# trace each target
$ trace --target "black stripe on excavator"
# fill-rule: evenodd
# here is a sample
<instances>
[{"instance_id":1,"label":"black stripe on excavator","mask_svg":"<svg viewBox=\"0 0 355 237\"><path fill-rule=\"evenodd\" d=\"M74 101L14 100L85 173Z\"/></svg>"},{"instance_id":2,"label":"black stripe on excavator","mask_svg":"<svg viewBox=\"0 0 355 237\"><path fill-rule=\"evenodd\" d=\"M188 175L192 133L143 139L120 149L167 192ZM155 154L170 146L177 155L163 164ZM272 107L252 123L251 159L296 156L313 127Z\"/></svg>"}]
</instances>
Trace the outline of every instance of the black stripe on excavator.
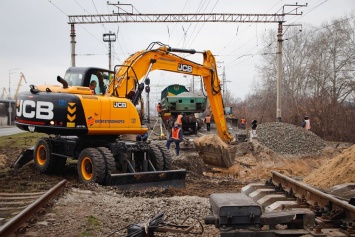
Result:
<instances>
[{"instance_id":1,"label":"black stripe on excavator","mask_svg":"<svg viewBox=\"0 0 355 237\"><path fill-rule=\"evenodd\" d=\"M87 135L88 133L88 129L86 128L78 128L72 129L74 128L58 127L50 126L46 125L44 126L38 125L34 125L27 123L23 124L15 121L16 126L20 129L23 130L33 132L32 128L30 131L29 127L33 126L34 128L34 132L49 134L70 135L77 135L75 136Z\"/></svg>"},{"instance_id":2,"label":"black stripe on excavator","mask_svg":"<svg viewBox=\"0 0 355 237\"><path fill-rule=\"evenodd\" d=\"M180 170L153 171L147 172L128 173L120 174L109 174L106 178L104 185L107 186L118 186L123 189L128 190L139 190L151 187L161 187L166 188L168 187L185 188L186 169L182 169Z\"/></svg>"}]
</instances>

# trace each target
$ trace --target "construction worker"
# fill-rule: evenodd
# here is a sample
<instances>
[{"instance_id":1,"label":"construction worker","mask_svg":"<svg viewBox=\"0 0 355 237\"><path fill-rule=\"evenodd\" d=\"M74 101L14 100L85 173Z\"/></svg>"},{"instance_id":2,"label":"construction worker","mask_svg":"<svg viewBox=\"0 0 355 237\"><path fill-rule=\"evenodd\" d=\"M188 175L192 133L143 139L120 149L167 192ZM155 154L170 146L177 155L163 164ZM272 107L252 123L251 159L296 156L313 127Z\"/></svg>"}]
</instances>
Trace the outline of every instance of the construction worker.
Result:
<instances>
[{"instance_id":1,"label":"construction worker","mask_svg":"<svg viewBox=\"0 0 355 237\"><path fill-rule=\"evenodd\" d=\"M156 109L159 117L162 117L162 106L160 102L157 104L157 105Z\"/></svg>"},{"instance_id":2,"label":"construction worker","mask_svg":"<svg viewBox=\"0 0 355 237\"><path fill-rule=\"evenodd\" d=\"M308 116L305 116L301 126L305 129L308 130L311 128L310 119L309 120Z\"/></svg>"},{"instance_id":3,"label":"construction worker","mask_svg":"<svg viewBox=\"0 0 355 237\"><path fill-rule=\"evenodd\" d=\"M175 143L176 149L176 156L178 156L179 155L180 147L179 145L183 138L183 136L182 129L177 122L176 123L175 121L174 126L171 130L170 134L169 135L169 139L167 141L166 146L169 150L170 149L170 145L173 141Z\"/></svg>"},{"instance_id":4,"label":"construction worker","mask_svg":"<svg viewBox=\"0 0 355 237\"><path fill-rule=\"evenodd\" d=\"M211 118L209 115L205 117L205 120L207 131L210 131L210 126Z\"/></svg>"},{"instance_id":5,"label":"construction worker","mask_svg":"<svg viewBox=\"0 0 355 237\"><path fill-rule=\"evenodd\" d=\"M90 82L90 86L89 86L91 90L93 95L97 93L95 91L97 84L97 82L93 80L93 81Z\"/></svg>"},{"instance_id":6,"label":"construction worker","mask_svg":"<svg viewBox=\"0 0 355 237\"><path fill-rule=\"evenodd\" d=\"M245 120L243 117L241 120L241 129L245 129Z\"/></svg>"},{"instance_id":7,"label":"construction worker","mask_svg":"<svg viewBox=\"0 0 355 237\"><path fill-rule=\"evenodd\" d=\"M182 113L177 116L176 123L178 123L178 124L181 129L182 123L182 119L184 115L183 111Z\"/></svg>"}]
</instances>

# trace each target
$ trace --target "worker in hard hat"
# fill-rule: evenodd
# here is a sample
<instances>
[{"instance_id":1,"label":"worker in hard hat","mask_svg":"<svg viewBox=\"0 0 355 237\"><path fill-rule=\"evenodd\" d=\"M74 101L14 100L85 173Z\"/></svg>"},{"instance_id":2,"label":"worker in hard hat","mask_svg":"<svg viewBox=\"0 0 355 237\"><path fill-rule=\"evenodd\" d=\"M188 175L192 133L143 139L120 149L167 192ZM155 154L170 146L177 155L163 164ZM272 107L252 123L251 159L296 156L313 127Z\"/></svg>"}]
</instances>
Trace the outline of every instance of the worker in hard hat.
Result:
<instances>
[{"instance_id":1,"label":"worker in hard hat","mask_svg":"<svg viewBox=\"0 0 355 237\"><path fill-rule=\"evenodd\" d=\"M166 146L169 150L170 149L170 145L173 141L175 143L176 151L176 156L178 156L180 151L180 147L179 145L183 138L183 134L182 129L177 122L175 122L173 127L169 135L169 139L167 141Z\"/></svg>"}]
</instances>

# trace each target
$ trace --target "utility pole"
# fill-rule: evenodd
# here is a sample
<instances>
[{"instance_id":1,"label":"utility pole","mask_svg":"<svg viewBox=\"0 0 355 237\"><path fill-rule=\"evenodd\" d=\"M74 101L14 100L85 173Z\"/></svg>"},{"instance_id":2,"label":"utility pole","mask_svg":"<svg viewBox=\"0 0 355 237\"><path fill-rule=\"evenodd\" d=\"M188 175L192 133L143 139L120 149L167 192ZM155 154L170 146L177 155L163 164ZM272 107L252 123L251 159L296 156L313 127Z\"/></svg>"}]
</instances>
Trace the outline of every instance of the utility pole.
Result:
<instances>
[{"instance_id":1,"label":"utility pole","mask_svg":"<svg viewBox=\"0 0 355 237\"><path fill-rule=\"evenodd\" d=\"M74 24L71 24L71 31L70 35L71 39L70 44L71 42L71 66L74 67L75 67L75 43L76 45L75 37L76 37Z\"/></svg>"},{"instance_id":2,"label":"utility pole","mask_svg":"<svg viewBox=\"0 0 355 237\"><path fill-rule=\"evenodd\" d=\"M108 69L111 70L111 42L115 42L116 41L116 37L115 33L111 33L111 30L109 33L103 34L103 40L104 42L108 42L109 44L109 65Z\"/></svg>"},{"instance_id":3,"label":"utility pole","mask_svg":"<svg viewBox=\"0 0 355 237\"><path fill-rule=\"evenodd\" d=\"M226 84L227 82L231 82L232 81L227 81L226 79L225 66L223 66L222 80L223 94L223 100L227 99L226 98Z\"/></svg>"},{"instance_id":4,"label":"utility pole","mask_svg":"<svg viewBox=\"0 0 355 237\"><path fill-rule=\"evenodd\" d=\"M278 44L277 51L277 95L277 103L276 118L276 122L281 122L281 91L282 71L282 40L283 42L282 35L282 22L279 22L278 29L278 36L277 34L278 41L277 46Z\"/></svg>"}]
</instances>

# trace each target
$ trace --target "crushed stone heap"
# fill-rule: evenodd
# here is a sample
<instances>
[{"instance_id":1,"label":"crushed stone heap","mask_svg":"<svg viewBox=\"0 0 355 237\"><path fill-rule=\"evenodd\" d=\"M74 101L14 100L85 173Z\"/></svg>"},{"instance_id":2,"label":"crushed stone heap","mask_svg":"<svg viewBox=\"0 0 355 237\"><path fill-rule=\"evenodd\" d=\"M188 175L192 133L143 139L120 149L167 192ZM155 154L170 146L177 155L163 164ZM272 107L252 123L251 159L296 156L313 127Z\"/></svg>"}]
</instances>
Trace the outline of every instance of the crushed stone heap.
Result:
<instances>
[{"instance_id":1,"label":"crushed stone heap","mask_svg":"<svg viewBox=\"0 0 355 237\"><path fill-rule=\"evenodd\" d=\"M311 131L307 131L301 127L290 124L278 122L271 123L263 123L257 126L257 131L258 139L260 144L265 146L277 153L284 155L292 155L297 156L314 155L319 154L324 147L326 146L325 141L312 132Z\"/></svg>"}]
</instances>

